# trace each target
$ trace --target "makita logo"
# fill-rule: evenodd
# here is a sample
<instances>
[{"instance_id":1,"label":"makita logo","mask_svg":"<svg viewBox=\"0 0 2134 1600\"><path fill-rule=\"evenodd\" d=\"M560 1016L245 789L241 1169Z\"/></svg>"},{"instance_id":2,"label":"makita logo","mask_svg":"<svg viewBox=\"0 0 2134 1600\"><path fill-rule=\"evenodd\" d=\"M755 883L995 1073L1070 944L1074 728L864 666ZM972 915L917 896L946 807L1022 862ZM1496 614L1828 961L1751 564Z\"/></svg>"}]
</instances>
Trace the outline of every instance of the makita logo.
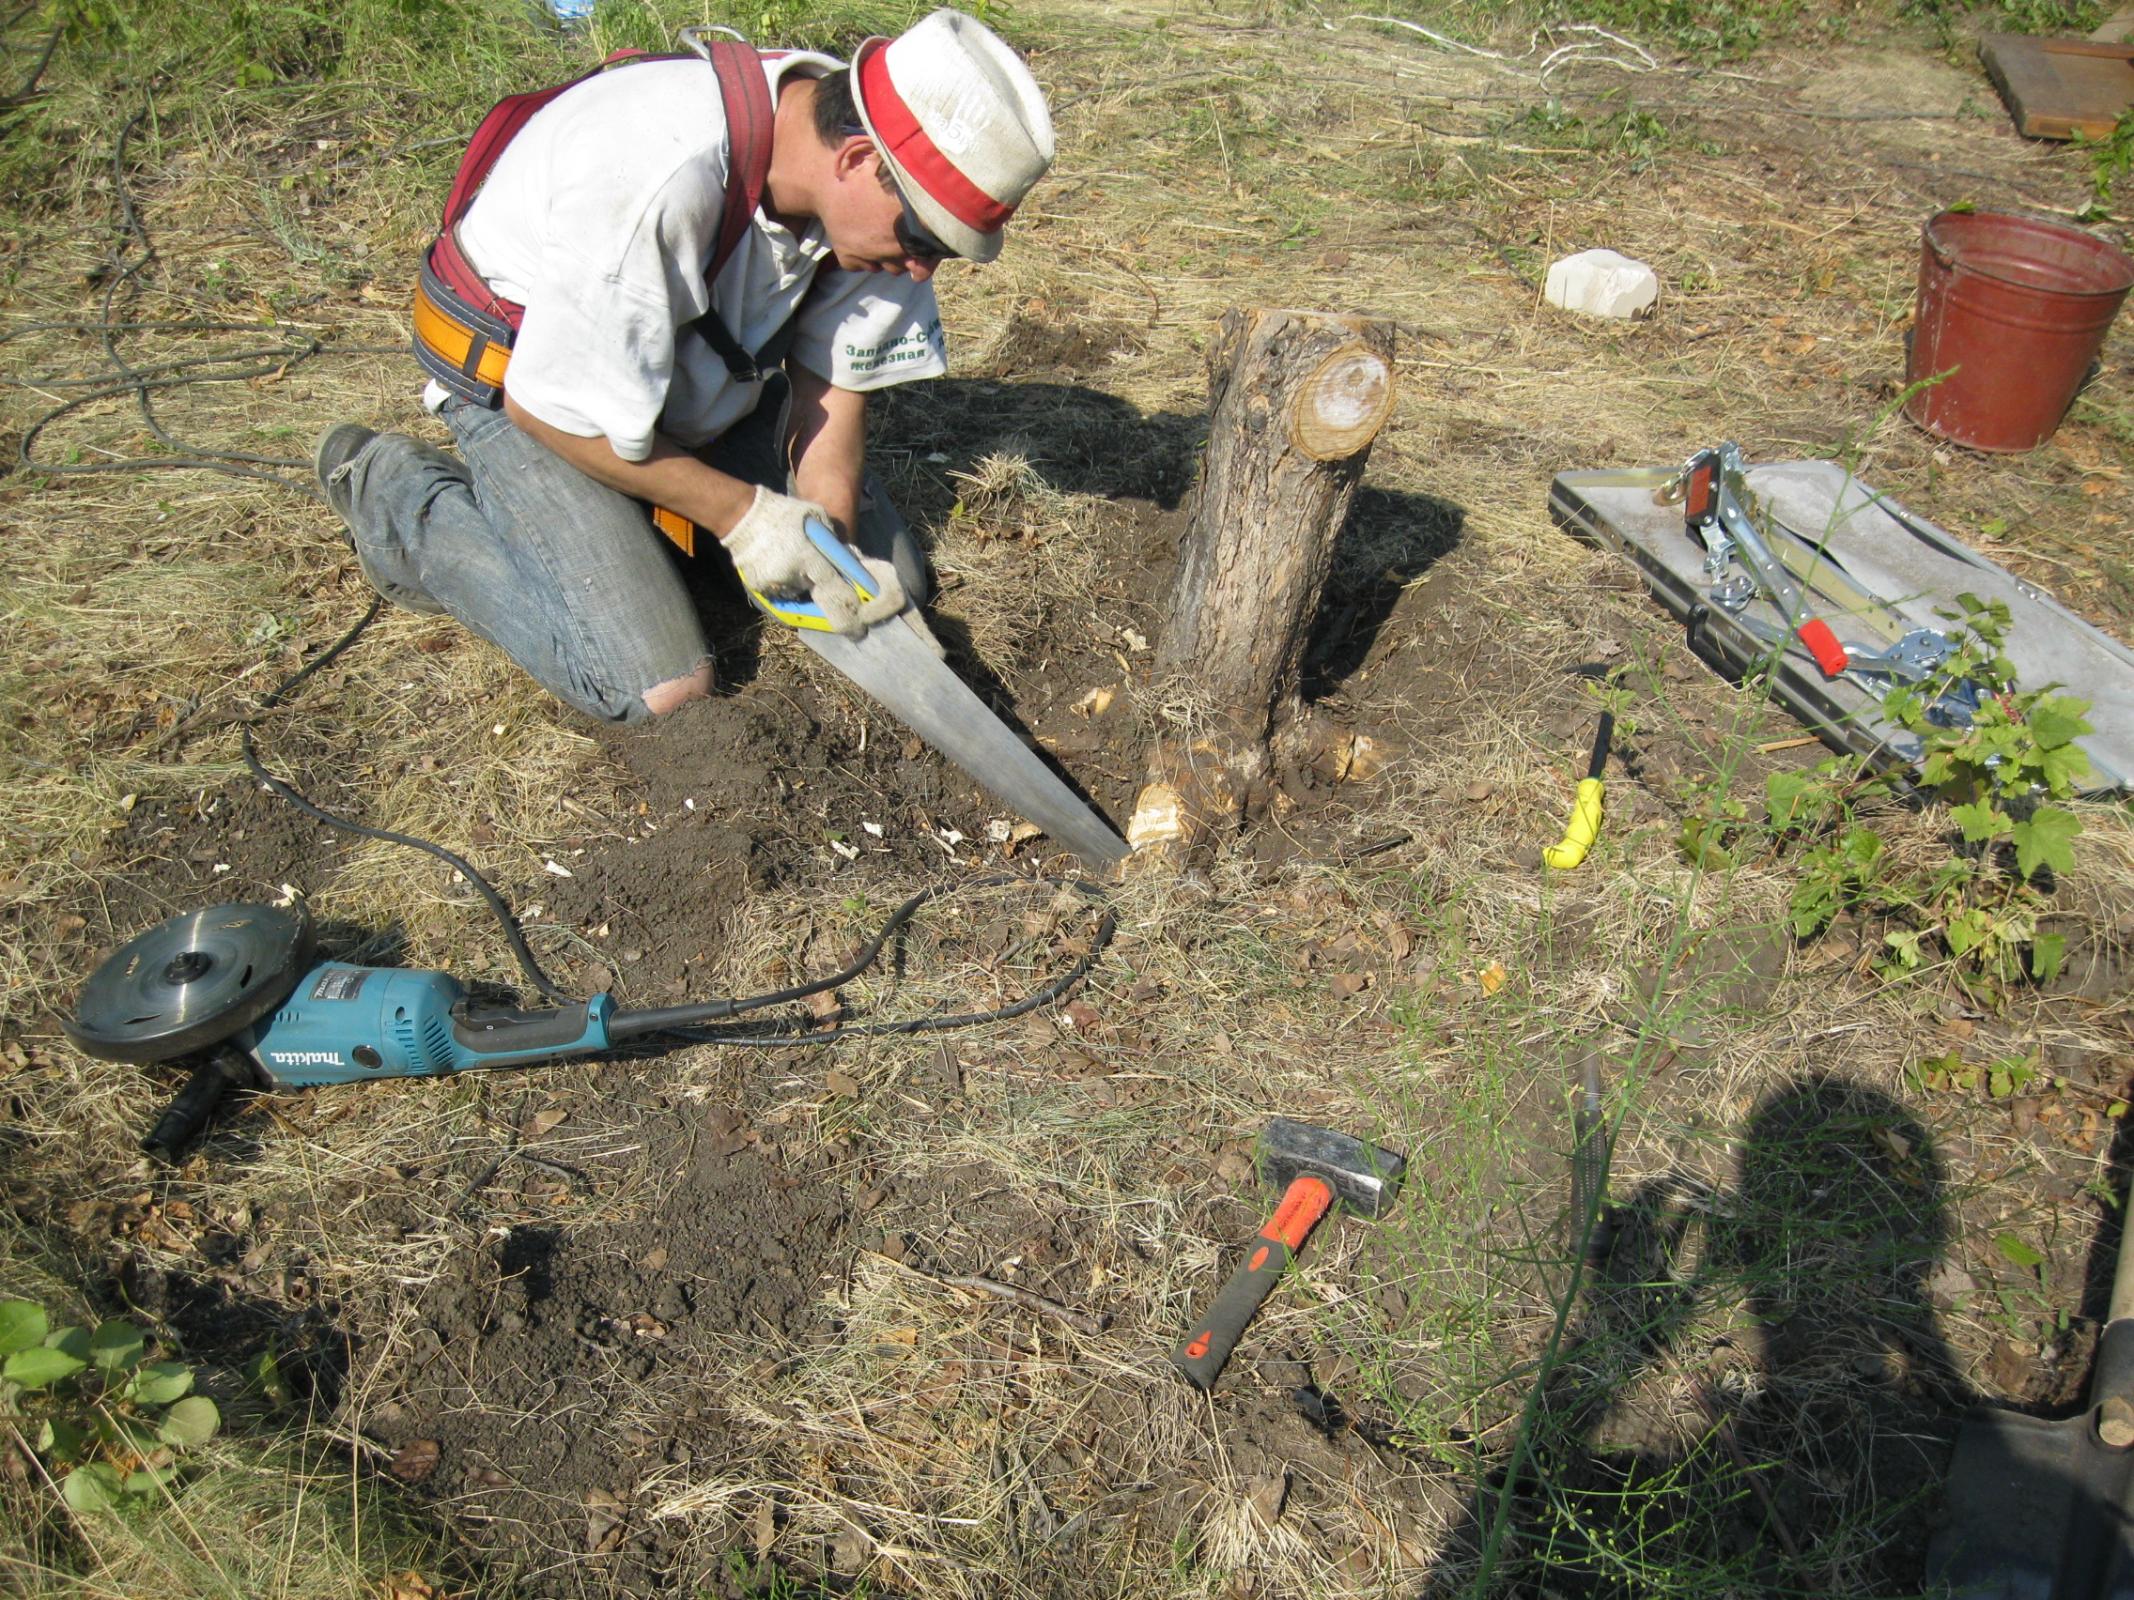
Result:
<instances>
[{"instance_id":1,"label":"makita logo","mask_svg":"<svg viewBox=\"0 0 2134 1600\"><path fill-rule=\"evenodd\" d=\"M270 1051L269 1055L277 1065L298 1066L339 1066L344 1064L338 1053L329 1051Z\"/></svg>"}]
</instances>

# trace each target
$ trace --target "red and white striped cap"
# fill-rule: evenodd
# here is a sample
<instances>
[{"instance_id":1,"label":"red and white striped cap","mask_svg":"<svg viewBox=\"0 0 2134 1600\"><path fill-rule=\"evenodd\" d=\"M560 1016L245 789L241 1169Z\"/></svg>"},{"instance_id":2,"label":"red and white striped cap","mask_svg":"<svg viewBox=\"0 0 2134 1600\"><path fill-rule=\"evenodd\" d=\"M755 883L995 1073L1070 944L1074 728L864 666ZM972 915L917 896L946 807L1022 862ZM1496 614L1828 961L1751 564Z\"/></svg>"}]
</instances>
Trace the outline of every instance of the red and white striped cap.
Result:
<instances>
[{"instance_id":1,"label":"red and white striped cap","mask_svg":"<svg viewBox=\"0 0 2134 1600\"><path fill-rule=\"evenodd\" d=\"M906 203L935 236L966 259L983 262L999 255L1004 226L1022 198L1049 167L1055 152L1053 129L1041 90L1023 61L992 31L964 13L941 8L895 38L869 38L852 58L851 81L859 115Z\"/></svg>"}]
</instances>

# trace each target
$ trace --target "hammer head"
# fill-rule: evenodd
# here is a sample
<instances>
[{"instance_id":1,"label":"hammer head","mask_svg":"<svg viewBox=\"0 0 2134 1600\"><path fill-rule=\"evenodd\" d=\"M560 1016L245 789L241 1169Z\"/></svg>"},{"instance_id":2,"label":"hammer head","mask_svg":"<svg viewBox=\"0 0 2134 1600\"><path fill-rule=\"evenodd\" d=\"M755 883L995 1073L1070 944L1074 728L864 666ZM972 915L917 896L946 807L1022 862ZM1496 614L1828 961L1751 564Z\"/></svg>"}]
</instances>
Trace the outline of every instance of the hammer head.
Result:
<instances>
[{"instance_id":1,"label":"hammer head","mask_svg":"<svg viewBox=\"0 0 2134 1600\"><path fill-rule=\"evenodd\" d=\"M1340 1132L1277 1117L1270 1122L1260 1142L1259 1161L1263 1182L1280 1191L1297 1177L1319 1177L1332 1188L1336 1200L1348 1213L1373 1220L1383 1215L1397 1195L1405 1167L1404 1157Z\"/></svg>"}]
</instances>

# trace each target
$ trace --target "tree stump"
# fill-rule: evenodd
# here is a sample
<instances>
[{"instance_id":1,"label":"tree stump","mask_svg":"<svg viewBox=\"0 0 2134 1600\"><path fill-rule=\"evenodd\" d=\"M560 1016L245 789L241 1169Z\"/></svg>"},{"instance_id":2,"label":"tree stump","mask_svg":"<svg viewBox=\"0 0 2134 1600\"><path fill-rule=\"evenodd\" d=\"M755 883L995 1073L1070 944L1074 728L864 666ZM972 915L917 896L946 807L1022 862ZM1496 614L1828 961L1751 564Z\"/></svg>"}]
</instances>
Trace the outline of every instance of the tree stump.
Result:
<instances>
[{"instance_id":1,"label":"tree stump","mask_svg":"<svg viewBox=\"0 0 2134 1600\"><path fill-rule=\"evenodd\" d=\"M1227 313L1209 359L1212 424L1164 629L1156 653L1157 705L1168 726L1157 740L1128 833L1143 866L1181 863L1187 853L1253 814L1262 802L1274 751L1299 721L1302 658L1340 534L1373 441L1392 407L1393 329L1384 322L1308 311L1262 309Z\"/></svg>"}]
</instances>

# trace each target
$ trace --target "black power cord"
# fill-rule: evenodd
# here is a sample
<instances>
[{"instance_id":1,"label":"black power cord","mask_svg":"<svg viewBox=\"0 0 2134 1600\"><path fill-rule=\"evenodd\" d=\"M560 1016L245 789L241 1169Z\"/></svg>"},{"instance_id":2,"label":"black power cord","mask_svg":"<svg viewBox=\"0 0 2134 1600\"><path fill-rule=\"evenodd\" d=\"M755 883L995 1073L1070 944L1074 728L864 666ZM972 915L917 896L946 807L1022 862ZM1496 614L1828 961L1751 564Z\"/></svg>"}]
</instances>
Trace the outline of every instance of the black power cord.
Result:
<instances>
[{"instance_id":1,"label":"black power cord","mask_svg":"<svg viewBox=\"0 0 2134 1600\"><path fill-rule=\"evenodd\" d=\"M1116 932L1116 912L1106 905L1099 914L1088 948L1065 971L1020 1001L982 1011L854 1023L816 1032L797 1020L779 1033L759 1034L701 1026L835 990L875 965L885 944L928 903L957 890L1017 885L1062 887L1101 901L1102 889L1084 880L996 874L955 884L923 888L900 904L842 970L799 985L745 997L715 999L675 1007L615 1013L609 1035L615 1043L658 1033L694 1043L772 1047L811 1047L851 1037L876 1037L945 1031L1018 1018L1058 998L1084 979ZM580 1003L547 975L534 955L507 900L469 861L434 841L362 823L323 809L269 770L259 756L249 721L240 725L241 753L248 769L271 793L321 824L358 836L413 848L448 864L474 887L491 910L529 983L558 1006ZM287 703L300 686L351 648L384 608L381 597L339 639L268 692L259 703L262 712Z\"/></svg>"},{"instance_id":2,"label":"black power cord","mask_svg":"<svg viewBox=\"0 0 2134 1600\"><path fill-rule=\"evenodd\" d=\"M304 478L290 475L308 465L301 460L187 445L169 433L156 414L150 398L154 392L204 383L247 381L280 373L300 361L323 354L400 353L405 346L328 346L317 338L162 362L136 369L118 350L118 334L127 331L265 332L255 324L189 320L126 321L115 314L122 289L130 302L139 292L139 276L158 256L126 183L126 152L133 133L148 114L144 109L123 125L112 150L111 181L120 209L122 238L106 269L99 317L93 321L70 319L17 325L4 336L11 339L33 331L70 329L97 332L108 367L118 379L59 377L9 381L16 386L82 388L86 391L42 414L23 432L15 450L20 467L48 475L99 474L193 468L266 481L316 496L319 491ZM93 402L123 395L133 396L146 426L171 455L82 463L55 463L36 459L32 448L49 424ZM234 367L211 373L197 371L206 367Z\"/></svg>"}]
</instances>

